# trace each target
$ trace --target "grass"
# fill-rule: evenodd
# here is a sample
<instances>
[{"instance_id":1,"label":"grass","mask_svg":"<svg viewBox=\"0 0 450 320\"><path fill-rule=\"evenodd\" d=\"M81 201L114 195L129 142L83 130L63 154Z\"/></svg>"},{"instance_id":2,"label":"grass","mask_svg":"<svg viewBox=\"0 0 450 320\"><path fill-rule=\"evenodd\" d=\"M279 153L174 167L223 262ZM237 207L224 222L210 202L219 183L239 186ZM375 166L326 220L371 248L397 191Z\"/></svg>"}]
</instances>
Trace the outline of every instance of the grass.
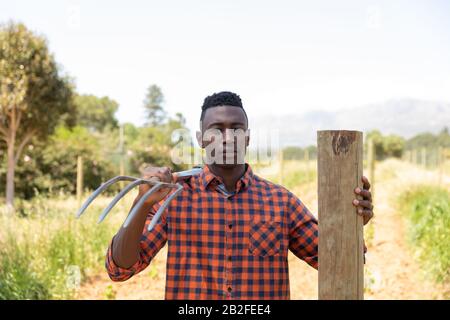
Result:
<instances>
[{"instance_id":1,"label":"grass","mask_svg":"<svg viewBox=\"0 0 450 320\"><path fill-rule=\"evenodd\" d=\"M400 209L408 221L408 231L409 241L423 267L435 281L446 285L450 284L450 193L448 190L434 186L416 186L400 195L399 199Z\"/></svg>"},{"instance_id":2,"label":"grass","mask_svg":"<svg viewBox=\"0 0 450 320\"><path fill-rule=\"evenodd\" d=\"M317 174L315 161L311 161L307 162L298 160L285 160L282 167L281 172L278 164L275 164L269 167L265 167L261 165L254 165L254 171L258 174L269 180L275 182L273 183L281 184L287 188L292 189L298 186L314 182L317 178Z\"/></svg>"},{"instance_id":3,"label":"grass","mask_svg":"<svg viewBox=\"0 0 450 320\"><path fill-rule=\"evenodd\" d=\"M105 253L110 240L119 226L121 220L116 211L112 213L114 217L108 217L106 221L99 225L95 221L109 198L97 199L80 220L74 219L74 213L78 205L73 198L65 198L47 199L39 196L29 202L22 204L18 214L9 217L5 212L0 213L0 299L68 299L76 297L78 287L87 276L100 272L104 264Z\"/></svg>"}]
</instances>

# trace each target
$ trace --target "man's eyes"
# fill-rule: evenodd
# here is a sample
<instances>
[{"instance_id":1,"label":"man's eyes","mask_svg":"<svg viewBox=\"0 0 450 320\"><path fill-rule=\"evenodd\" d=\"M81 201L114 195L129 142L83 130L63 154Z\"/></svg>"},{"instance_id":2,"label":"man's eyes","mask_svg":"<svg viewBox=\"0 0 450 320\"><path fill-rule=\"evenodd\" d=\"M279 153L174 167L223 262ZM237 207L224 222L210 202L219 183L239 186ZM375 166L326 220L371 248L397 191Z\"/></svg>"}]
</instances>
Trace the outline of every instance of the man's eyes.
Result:
<instances>
[{"instance_id":1,"label":"man's eyes","mask_svg":"<svg viewBox=\"0 0 450 320\"><path fill-rule=\"evenodd\" d=\"M222 128L210 128L213 130L217 130L221 132L225 132L227 130L231 130L233 132L246 131L242 128L233 128L229 129L231 128L226 129Z\"/></svg>"}]
</instances>

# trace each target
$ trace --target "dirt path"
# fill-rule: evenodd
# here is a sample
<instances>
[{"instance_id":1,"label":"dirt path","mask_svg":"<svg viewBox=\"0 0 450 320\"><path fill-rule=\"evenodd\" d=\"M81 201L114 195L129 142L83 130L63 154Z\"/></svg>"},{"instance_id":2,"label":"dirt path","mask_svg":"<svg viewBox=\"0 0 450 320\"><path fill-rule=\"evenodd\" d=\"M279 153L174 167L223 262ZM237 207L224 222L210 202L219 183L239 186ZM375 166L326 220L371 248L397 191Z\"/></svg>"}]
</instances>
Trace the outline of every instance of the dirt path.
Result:
<instances>
[{"instance_id":1,"label":"dirt path","mask_svg":"<svg viewBox=\"0 0 450 320\"><path fill-rule=\"evenodd\" d=\"M426 171L412 165L393 160L389 160L379 165L380 181L376 183L375 196L375 218L372 222L374 230L373 239L367 255L366 278L366 299L443 299L443 288L432 283L413 257L413 253L407 242L406 229L406 223L395 207L396 197L409 186L426 183L433 184L438 180L437 172ZM444 182L450 189L450 180L447 175Z\"/></svg>"},{"instance_id":2,"label":"dirt path","mask_svg":"<svg viewBox=\"0 0 450 320\"><path fill-rule=\"evenodd\" d=\"M435 299L443 298L442 289L431 282L413 259L412 253L406 242L405 229L405 223L395 208L395 197L406 187L416 183L434 183L438 180L436 173L423 170L395 160L389 160L380 164L377 169L377 177L375 195L375 211L376 216L372 221L373 237L368 243L368 253L366 257L366 299ZM152 263L145 271L124 283L112 283L104 272L84 283L77 296L78 299L103 299L107 298L126 299L164 299L166 247L164 248ZM290 253L289 258L291 293L291 299L317 299L317 271L313 269ZM313 213L317 213L316 184L312 183L292 189ZM450 188L450 177L446 176L444 180L445 185Z\"/></svg>"}]
</instances>

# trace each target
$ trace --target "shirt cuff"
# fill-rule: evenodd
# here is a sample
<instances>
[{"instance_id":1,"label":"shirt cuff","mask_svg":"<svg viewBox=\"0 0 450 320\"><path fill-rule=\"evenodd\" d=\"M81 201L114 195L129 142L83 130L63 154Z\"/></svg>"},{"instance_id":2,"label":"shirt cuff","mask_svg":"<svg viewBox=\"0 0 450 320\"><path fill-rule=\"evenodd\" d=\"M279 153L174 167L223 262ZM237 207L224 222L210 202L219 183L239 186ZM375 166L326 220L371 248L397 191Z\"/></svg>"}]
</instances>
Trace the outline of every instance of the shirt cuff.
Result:
<instances>
[{"instance_id":1,"label":"shirt cuff","mask_svg":"<svg viewBox=\"0 0 450 320\"><path fill-rule=\"evenodd\" d=\"M138 261L128 268L124 268L119 266L114 262L113 257L112 250L112 246L114 239L113 237L109 246L108 251L106 262L106 266L109 273L111 277L119 280L121 279L125 280L134 275L138 270L141 264L141 260L139 257Z\"/></svg>"}]
</instances>

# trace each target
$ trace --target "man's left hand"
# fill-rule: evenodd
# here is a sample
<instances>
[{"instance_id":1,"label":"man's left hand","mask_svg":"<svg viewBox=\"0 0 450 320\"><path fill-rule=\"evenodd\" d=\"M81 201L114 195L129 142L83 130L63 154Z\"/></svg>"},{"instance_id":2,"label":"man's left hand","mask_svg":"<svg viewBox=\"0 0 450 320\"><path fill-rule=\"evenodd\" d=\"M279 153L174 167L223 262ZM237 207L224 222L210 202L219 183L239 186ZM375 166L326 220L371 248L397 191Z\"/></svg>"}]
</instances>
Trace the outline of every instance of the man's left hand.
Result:
<instances>
[{"instance_id":1,"label":"man's left hand","mask_svg":"<svg viewBox=\"0 0 450 320\"><path fill-rule=\"evenodd\" d=\"M369 191L370 187L369 181L366 176L362 176L363 187L362 191L360 187L354 189L355 194L359 195L363 198L362 200L354 199L352 203L357 209L357 214L363 216L364 225L368 223L372 219L374 215L373 211L372 198L371 192Z\"/></svg>"}]
</instances>

